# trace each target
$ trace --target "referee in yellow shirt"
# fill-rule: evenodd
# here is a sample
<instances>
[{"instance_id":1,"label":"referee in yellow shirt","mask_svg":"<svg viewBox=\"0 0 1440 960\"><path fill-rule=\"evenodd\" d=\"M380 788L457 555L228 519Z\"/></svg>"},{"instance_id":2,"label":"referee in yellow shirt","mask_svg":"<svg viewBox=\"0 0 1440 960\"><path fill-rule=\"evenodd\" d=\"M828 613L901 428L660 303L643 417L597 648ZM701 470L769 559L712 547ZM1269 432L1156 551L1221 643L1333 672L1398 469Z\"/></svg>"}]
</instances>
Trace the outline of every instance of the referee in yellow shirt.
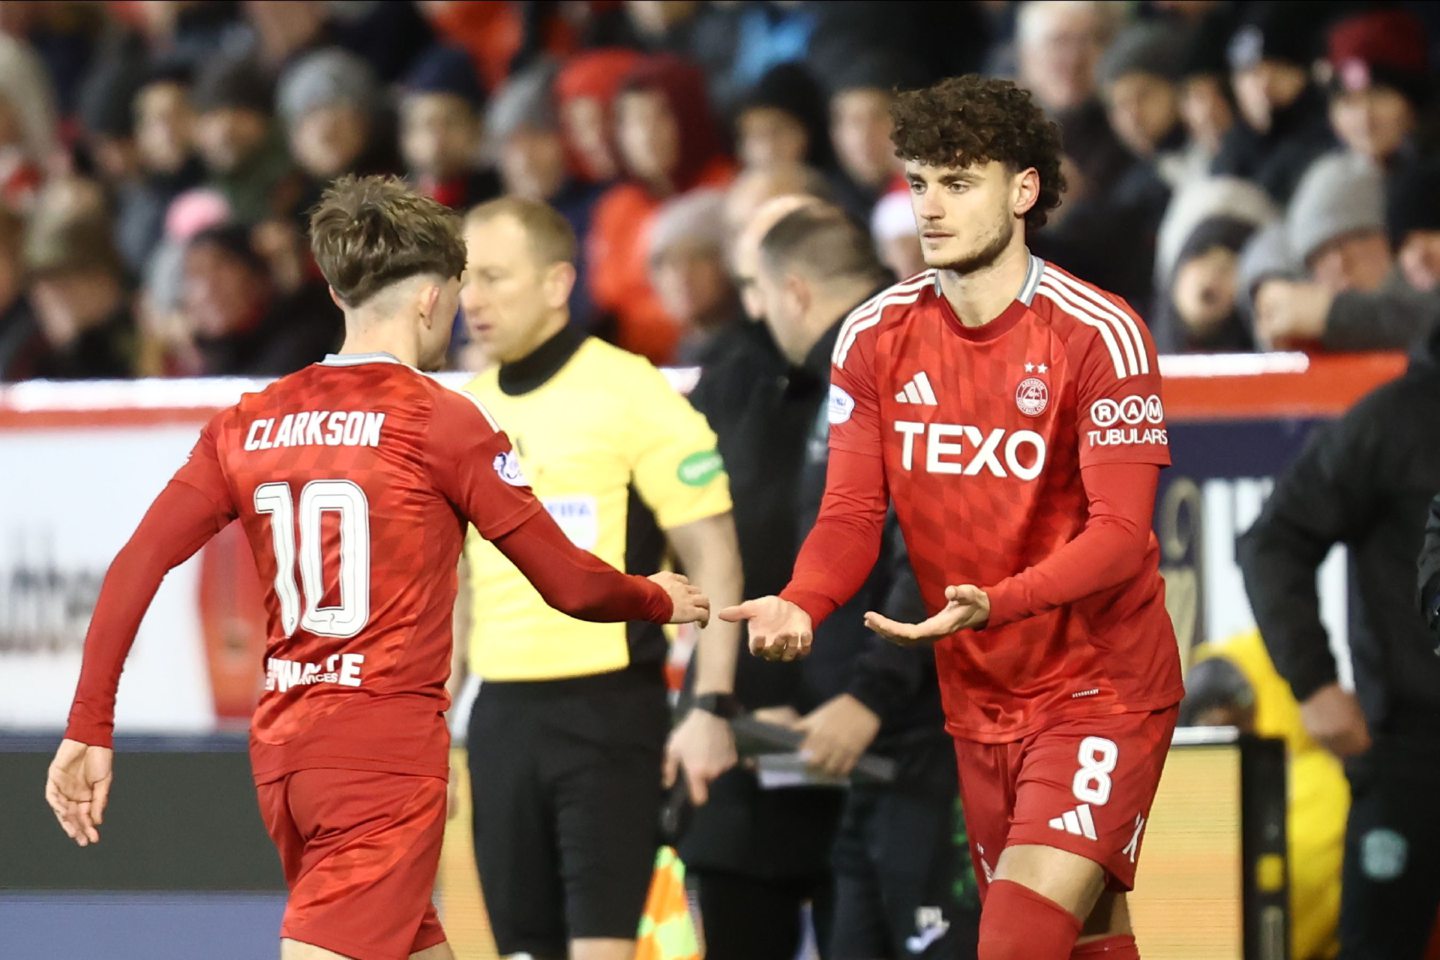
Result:
<instances>
[{"instance_id":1,"label":"referee in yellow shirt","mask_svg":"<svg viewBox=\"0 0 1440 960\"><path fill-rule=\"evenodd\" d=\"M468 727L476 857L490 922L501 954L526 953L539 960L630 960L657 850L662 786L681 767L698 802L708 783L736 761L728 723L739 629L715 618L698 641L696 706L672 734L663 676L668 640L657 627L579 622L553 610L499 552L473 533L467 543L468 613L459 618L468 640L468 669L482 681ZM718 608L741 593L741 572L726 475L709 425L648 361L571 328L566 304L575 278L576 239L563 217L544 204L507 197L473 209L465 219L468 260L462 302L469 331L494 365L467 386L507 430L531 486L572 541L622 569L653 571L667 539L685 571Z\"/></svg>"}]
</instances>

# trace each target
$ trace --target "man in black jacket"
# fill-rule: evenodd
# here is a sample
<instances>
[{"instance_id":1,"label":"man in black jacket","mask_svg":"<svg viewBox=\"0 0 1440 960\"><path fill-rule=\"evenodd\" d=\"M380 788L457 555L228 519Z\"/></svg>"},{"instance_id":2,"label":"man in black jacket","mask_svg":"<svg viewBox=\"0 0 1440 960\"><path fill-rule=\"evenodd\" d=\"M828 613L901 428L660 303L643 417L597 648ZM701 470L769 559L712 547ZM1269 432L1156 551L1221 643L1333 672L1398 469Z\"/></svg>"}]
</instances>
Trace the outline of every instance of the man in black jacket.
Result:
<instances>
[{"instance_id":1,"label":"man in black jacket","mask_svg":"<svg viewBox=\"0 0 1440 960\"><path fill-rule=\"evenodd\" d=\"M849 775L863 752L892 758L898 766L894 783L857 782L849 792L832 859L837 895L830 953L835 960L975 957L978 918L957 806L957 777L953 746L945 730L932 650L889 645L863 626L866 610L887 610L921 619L926 615L893 513L887 524L882 556L864 589L817 630L811 668L829 697L795 723L806 736L802 746L818 769L834 775ZM890 281L867 234L836 209L812 204L788 214L767 232L761 243L756 286L766 324L791 365L828 385L831 354L844 317ZM800 532L809 531L820 509L828 460L828 411L817 405L799 478Z\"/></svg>"},{"instance_id":2,"label":"man in black jacket","mask_svg":"<svg viewBox=\"0 0 1440 960\"><path fill-rule=\"evenodd\" d=\"M1440 419L1440 332L1431 337L1403 377L1372 392L1335 423L1318 430L1298 460L1281 477L1261 516L1239 543L1239 558L1252 607L1273 661L1296 695L1308 733L1345 761L1353 797L1347 832L1342 883L1341 960L1420 960L1440 905L1440 821L1433 813L1440 782L1440 661L1430 653L1425 621L1414 609L1414 563L1421 549L1427 505L1440 487L1440 447L1433 443L1434 424ZM1358 606L1352 605L1349 636L1355 675L1355 694L1342 689L1318 610L1316 570L1334 544L1346 544Z\"/></svg>"}]
</instances>

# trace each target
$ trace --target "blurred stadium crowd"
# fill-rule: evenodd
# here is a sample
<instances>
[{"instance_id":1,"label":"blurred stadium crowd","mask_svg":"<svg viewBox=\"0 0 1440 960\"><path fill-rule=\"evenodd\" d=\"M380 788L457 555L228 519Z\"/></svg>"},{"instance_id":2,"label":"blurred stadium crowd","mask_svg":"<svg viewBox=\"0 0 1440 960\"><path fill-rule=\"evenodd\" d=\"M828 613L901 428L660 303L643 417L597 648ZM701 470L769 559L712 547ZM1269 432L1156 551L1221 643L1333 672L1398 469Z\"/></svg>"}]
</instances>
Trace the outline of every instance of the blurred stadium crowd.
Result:
<instances>
[{"instance_id":1,"label":"blurred stadium crowd","mask_svg":"<svg viewBox=\"0 0 1440 960\"><path fill-rule=\"evenodd\" d=\"M288 373L337 344L341 323L308 256L301 221L323 184L343 172L396 172L456 209L506 194L545 200L565 214L582 241L581 276L571 308L577 323L659 363L703 363L717 333L743 317L727 249L750 212L768 196L799 190L823 195L869 226L885 263L901 277L922 267L886 116L891 92L967 71L1015 76L1063 126L1070 191L1035 252L1126 297L1150 322L1162 351L1244 351L1317 345L1336 350L1404 347L1440 313L1440 168L1430 161L1436 130L1430 48L1440 16L1430 4L1160 2L1052 3L560 2L523 3L11 0L0 11L0 380Z\"/></svg>"}]
</instances>

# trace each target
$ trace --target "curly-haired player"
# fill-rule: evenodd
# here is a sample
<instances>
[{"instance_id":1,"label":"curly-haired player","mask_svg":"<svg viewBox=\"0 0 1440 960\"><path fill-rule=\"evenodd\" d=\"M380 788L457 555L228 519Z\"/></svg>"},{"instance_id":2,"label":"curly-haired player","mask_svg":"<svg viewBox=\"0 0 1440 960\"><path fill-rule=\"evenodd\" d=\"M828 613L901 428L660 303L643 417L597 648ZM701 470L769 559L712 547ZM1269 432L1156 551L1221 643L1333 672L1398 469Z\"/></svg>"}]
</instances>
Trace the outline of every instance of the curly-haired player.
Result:
<instances>
[{"instance_id":1,"label":"curly-haired player","mask_svg":"<svg viewBox=\"0 0 1440 960\"><path fill-rule=\"evenodd\" d=\"M928 270L891 287L854 311L843 326L834 351L829 411L831 457L824 505L784 592L722 611L721 617L749 620L752 652L788 660L807 653L815 624L857 592L876 558L888 501L893 501L932 618L912 626L867 613L868 626L898 643L934 641L949 730L955 739L972 856L983 897L980 960L1137 959L1125 901L1183 693L1175 637L1164 606L1156 540L1149 530L1159 474L1170 460L1155 350L1145 325L1123 300L1029 254L1025 239L1060 201L1059 136L1026 92L1005 81L967 76L899 95L893 108L897 154L903 159Z\"/></svg>"}]
</instances>

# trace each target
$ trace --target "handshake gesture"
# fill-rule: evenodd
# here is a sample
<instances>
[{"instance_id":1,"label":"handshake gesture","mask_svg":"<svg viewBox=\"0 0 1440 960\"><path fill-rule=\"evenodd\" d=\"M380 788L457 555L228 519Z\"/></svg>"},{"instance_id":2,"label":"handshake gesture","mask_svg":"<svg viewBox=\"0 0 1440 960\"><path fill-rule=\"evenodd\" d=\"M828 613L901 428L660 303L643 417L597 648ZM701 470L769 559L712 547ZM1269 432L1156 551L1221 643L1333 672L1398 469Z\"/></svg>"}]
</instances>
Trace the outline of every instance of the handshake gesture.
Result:
<instances>
[{"instance_id":1,"label":"handshake gesture","mask_svg":"<svg viewBox=\"0 0 1440 960\"><path fill-rule=\"evenodd\" d=\"M767 596L722 609L718 615L723 621L748 623L751 653L764 659L775 661L790 661L808 655L813 639L813 626L810 615L793 602L774 596ZM987 593L973 584L946 587L946 607L919 624L900 623L873 611L865 614L864 622L867 627L884 638L902 646L935 641L961 630L982 627L989 620L990 607Z\"/></svg>"}]
</instances>

